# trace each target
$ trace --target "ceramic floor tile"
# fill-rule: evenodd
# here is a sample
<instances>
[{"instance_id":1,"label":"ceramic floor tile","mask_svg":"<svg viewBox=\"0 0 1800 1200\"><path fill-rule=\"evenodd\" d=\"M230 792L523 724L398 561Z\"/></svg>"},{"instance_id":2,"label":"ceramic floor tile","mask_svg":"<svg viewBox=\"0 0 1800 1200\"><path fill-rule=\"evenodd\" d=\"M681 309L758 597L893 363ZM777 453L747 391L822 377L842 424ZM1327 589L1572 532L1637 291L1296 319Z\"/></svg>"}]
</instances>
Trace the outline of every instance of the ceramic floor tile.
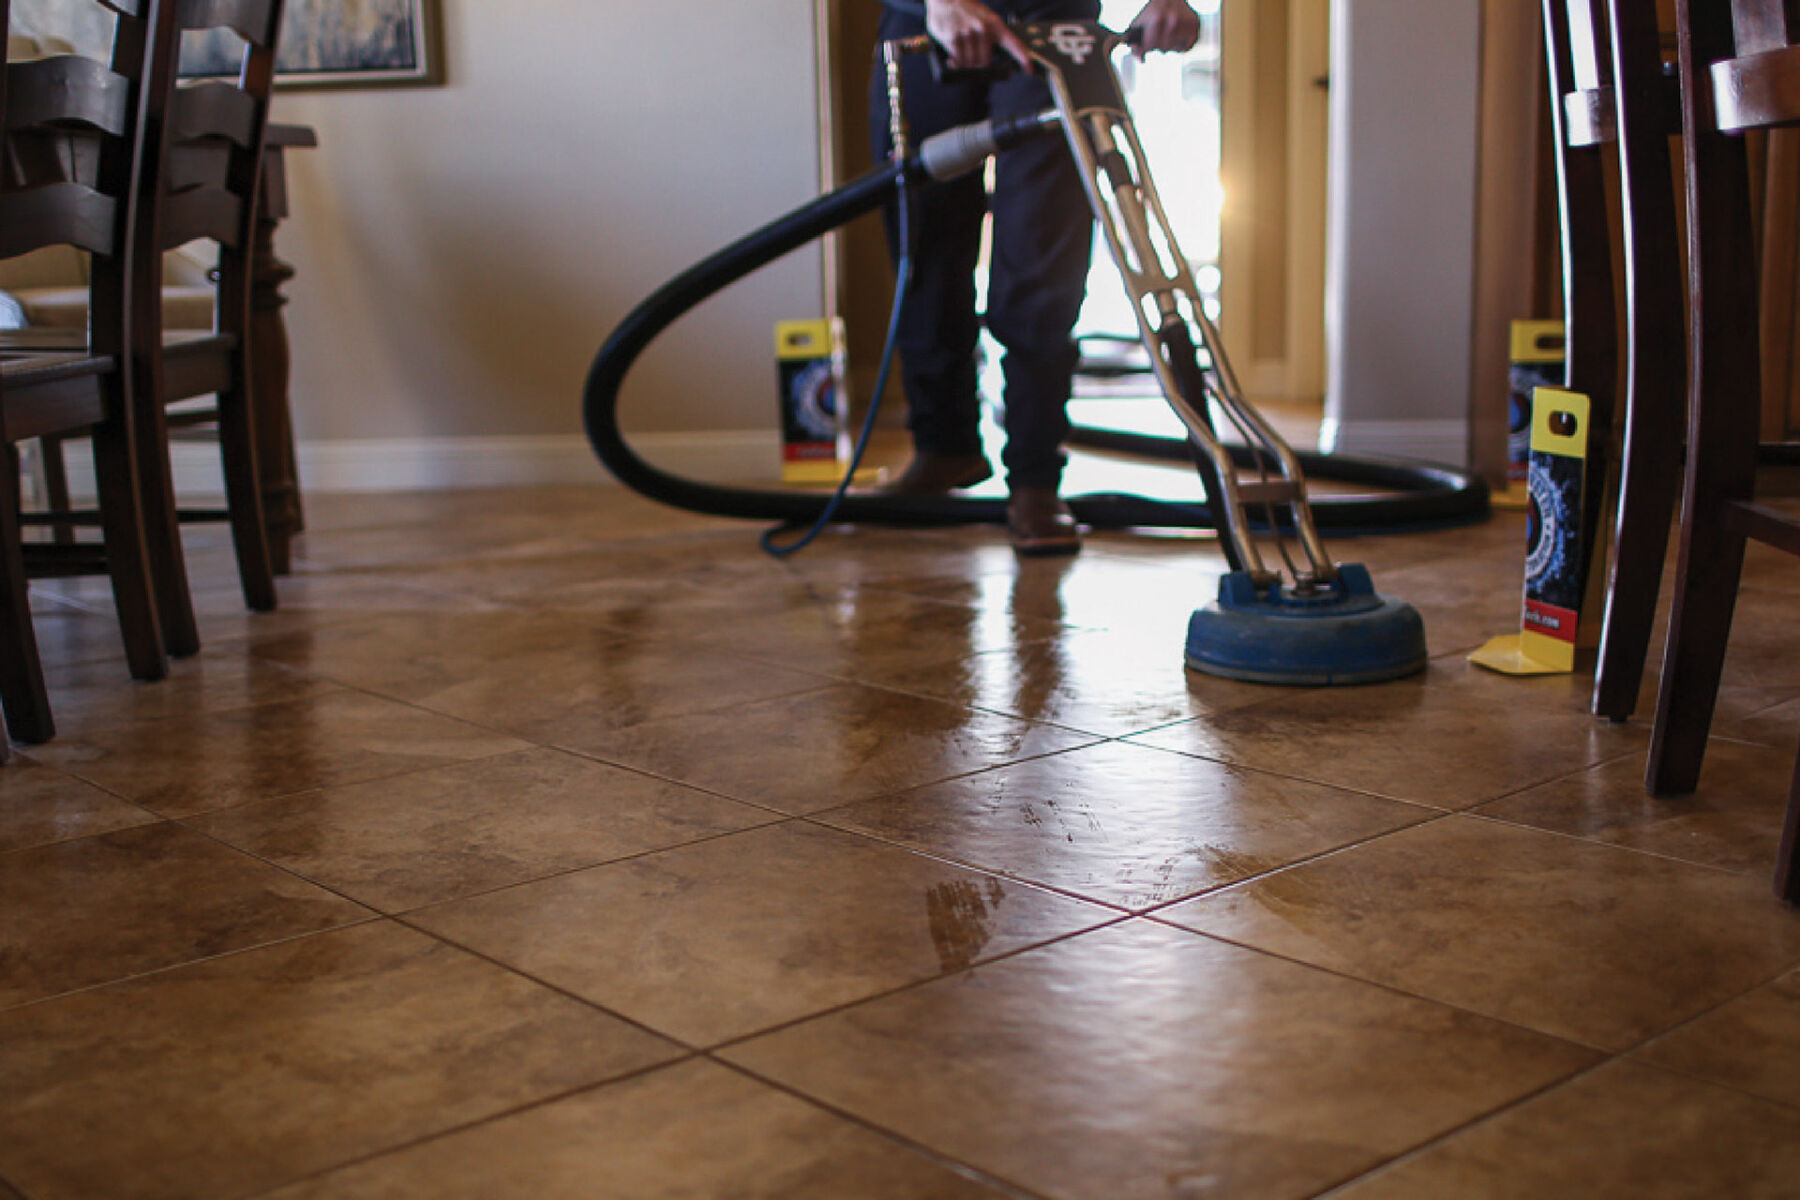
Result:
<instances>
[{"instance_id":1,"label":"ceramic floor tile","mask_svg":"<svg viewBox=\"0 0 1800 1200\"><path fill-rule=\"evenodd\" d=\"M373 615L352 623L257 640L255 656L354 687L381 690L420 680L442 683L476 666L500 663L517 654L540 654L562 647L577 653L617 643L618 636L576 616L552 616L509 608L484 610Z\"/></svg>"},{"instance_id":2,"label":"ceramic floor tile","mask_svg":"<svg viewBox=\"0 0 1800 1200\"><path fill-rule=\"evenodd\" d=\"M1698 1196L1742 1200L1786 1200L1796 1195L1795 1180L1800 1171L1800 1140L1795 1134L1798 1111L1630 1063L1615 1063L1496 1117L1331 1196L1333 1200L1536 1200L1546 1197L1631 1197L1635 1200L1692 1200Z\"/></svg>"},{"instance_id":3,"label":"ceramic floor tile","mask_svg":"<svg viewBox=\"0 0 1800 1200\"><path fill-rule=\"evenodd\" d=\"M826 812L817 819L946 857L1131 909L1145 909L1246 878L1435 815L1430 810L1124 743L1105 743Z\"/></svg>"},{"instance_id":4,"label":"ceramic floor tile","mask_svg":"<svg viewBox=\"0 0 1800 1200\"><path fill-rule=\"evenodd\" d=\"M1375 580L1379 593L1410 603L1419 613L1425 627L1428 651L1432 656L1466 653L1494 637L1519 631L1524 575L1524 547L1521 543L1516 553L1458 560L1454 571L1434 562L1384 571Z\"/></svg>"},{"instance_id":5,"label":"ceramic floor tile","mask_svg":"<svg viewBox=\"0 0 1800 1200\"><path fill-rule=\"evenodd\" d=\"M481 596L517 607L579 616L619 633L640 637L665 637L704 632L749 613L773 612L829 602L842 592L842 586L774 570L760 575L741 569L725 580L716 560L704 551L689 563L665 552L648 563L646 553L616 550L591 553L549 555L524 561L490 559L454 564L411 576L448 590Z\"/></svg>"},{"instance_id":6,"label":"ceramic floor tile","mask_svg":"<svg viewBox=\"0 0 1800 1200\"><path fill-rule=\"evenodd\" d=\"M1739 716L1725 711L1716 711L1712 731L1715 736L1753 742L1791 753L1800 742L1800 700L1789 700L1752 713Z\"/></svg>"},{"instance_id":7,"label":"ceramic floor tile","mask_svg":"<svg viewBox=\"0 0 1800 1200\"><path fill-rule=\"evenodd\" d=\"M74 664L58 669L48 680L60 737L79 737L103 727L297 700L335 689L332 684L244 654L241 647L227 643L208 645L198 656L170 660L168 677L156 682L120 681L116 664L109 662Z\"/></svg>"},{"instance_id":8,"label":"ceramic floor tile","mask_svg":"<svg viewBox=\"0 0 1800 1200\"><path fill-rule=\"evenodd\" d=\"M1494 696L1489 682L1475 679L1463 663L1433 665L1412 679L1365 687L1308 691L1160 729L1133 739L1151 745L1333 785L1451 809L1465 808L1642 748L1647 736L1642 727L1598 722L1581 713L1525 706Z\"/></svg>"},{"instance_id":9,"label":"ceramic floor tile","mask_svg":"<svg viewBox=\"0 0 1800 1200\"><path fill-rule=\"evenodd\" d=\"M1743 590L1738 596L1723 676L1726 682L1740 686L1789 687L1800 685L1800 657L1793 654L1793 646L1800 641L1800 607L1790 593Z\"/></svg>"},{"instance_id":10,"label":"ceramic floor tile","mask_svg":"<svg viewBox=\"0 0 1800 1200\"><path fill-rule=\"evenodd\" d=\"M672 1059L677 1052L657 1038L412 931L375 923L214 960L0 1014L0 1173L35 1200L109 1196L203 1200L249 1194L392 1147Z\"/></svg>"},{"instance_id":11,"label":"ceramic floor tile","mask_svg":"<svg viewBox=\"0 0 1800 1200\"><path fill-rule=\"evenodd\" d=\"M1269 699L1268 687L1187 671L1183 659L1185 629L1155 640L1137 632L1082 632L970 656L954 662L866 669L858 673L871 683L1032 720L1048 722L1100 736L1119 737Z\"/></svg>"},{"instance_id":12,"label":"ceramic floor tile","mask_svg":"<svg viewBox=\"0 0 1800 1200\"><path fill-rule=\"evenodd\" d=\"M371 915L366 909L177 825L162 823L0 855L0 947L0 1008L203 958L362 920Z\"/></svg>"},{"instance_id":13,"label":"ceramic floor tile","mask_svg":"<svg viewBox=\"0 0 1800 1200\"><path fill-rule=\"evenodd\" d=\"M1024 617L1050 620L1077 628L1134 633L1180 646L1192 610L1215 598L1218 580L1227 567L1222 557L1208 545L1185 560L1174 556L1151 563L1112 560L1098 556L1021 559L1013 570L902 586L920 595L989 612L1007 612Z\"/></svg>"},{"instance_id":14,"label":"ceramic floor tile","mask_svg":"<svg viewBox=\"0 0 1800 1200\"><path fill-rule=\"evenodd\" d=\"M1092 742L1087 735L879 689L845 685L740 705L732 710L647 722L618 731L568 740L570 747L616 763L794 814L802 814Z\"/></svg>"},{"instance_id":15,"label":"ceramic floor tile","mask_svg":"<svg viewBox=\"0 0 1800 1200\"><path fill-rule=\"evenodd\" d=\"M553 750L541 750L253 803L190 819L194 827L379 909L397 912L776 820L774 813Z\"/></svg>"},{"instance_id":16,"label":"ceramic floor tile","mask_svg":"<svg viewBox=\"0 0 1800 1200\"><path fill-rule=\"evenodd\" d=\"M1793 973L1749 993L1648 1044L1635 1057L1648 1062L1800 1108L1800 973Z\"/></svg>"},{"instance_id":17,"label":"ceramic floor tile","mask_svg":"<svg viewBox=\"0 0 1800 1200\"><path fill-rule=\"evenodd\" d=\"M0 771L0 853L149 823L157 819L153 814L74 777L35 763L23 754Z\"/></svg>"},{"instance_id":18,"label":"ceramic floor tile","mask_svg":"<svg viewBox=\"0 0 1800 1200\"><path fill-rule=\"evenodd\" d=\"M1752 541L1747 546L1742 580L1745 587L1766 591L1786 592L1791 595L1800 591L1800 558L1762 543ZM1791 500L1785 507L1793 509Z\"/></svg>"},{"instance_id":19,"label":"ceramic floor tile","mask_svg":"<svg viewBox=\"0 0 1800 1200\"><path fill-rule=\"evenodd\" d=\"M188 563L192 599L203 647L218 649L247 638L275 636L367 619L377 615L423 617L443 611L466 611L495 607L478 597L458 596L418 584L396 572L318 570L300 564L293 573L277 578L278 608L269 612L251 612L246 606L236 576L235 558L227 545L216 551L189 552ZM108 621L115 621L109 585L105 577L84 577L69 582L71 596Z\"/></svg>"},{"instance_id":20,"label":"ceramic floor tile","mask_svg":"<svg viewBox=\"0 0 1800 1200\"><path fill-rule=\"evenodd\" d=\"M1006 1194L871 1131L716 1065L695 1061L595 1090L272 1193L267 1200L382 1200L427 1196L442 1200L488 1200L505 1195L547 1200L589 1200L599 1194L643 1200L697 1200L705 1196L741 1200L996 1200Z\"/></svg>"},{"instance_id":21,"label":"ceramic floor tile","mask_svg":"<svg viewBox=\"0 0 1800 1200\"><path fill-rule=\"evenodd\" d=\"M178 718L96 731L87 737L56 740L35 749L33 756L166 815L182 816L314 788L400 774L411 770L492 756L526 748L526 743L410 706L354 692L337 691L297 701L210 714L202 721Z\"/></svg>"},{"instance_id":22,"label":"ceramic floor tile","mask_svg":"<svg viewBox=\"0 0 1800 1200\"><path fill-rule=\"evenodd\" d=\"M1453 652L1432 662L1426 679L1428 686L1449 688L1469 701L1490 702L1509 711L1557 712L1593 720L1592 705L1594 682L1592 667L1584 653L1581 667L1573 673L1530 676L1512 676L1489 670L1469 661L1466 654ZM1647 685L1652 705L1655 683L1653 673Z\"/></svg>"},{"instance_id":23,"label":"ceramic floor tile","mask_svg":"<svg viewBox=\"0 0 1800 1200\"><path fill-rule=\"evenodd\" d=\"M58 669L69 664L100 663L112 665L122 683L130 680L119 626L109 607L99 612L42 599L34 593L32 600L32 622L39 655L48 680Z\"/></svg>"},{"instance_id":24,"label":"ceramic floor tile","mask_svg":"<svg viewBox=\"0 0 1800 1200\"><path fill-rule=\"evenodd\" d=\"M724 1052L735 1063L1044 1196L1121 1199L1171 1196L1304 1197L1359 1173L1418 1143L1580 1070L1592 1053L1540 1035L1177 931L1139 923L1100 930L784 1030Z\"/></svg>"},{"instance_id":25,"label":"ceramic floor tile","mask_svg":"<svg viewBox=\"0 0 1800 1200\"><path fill-rule=\"evenodd\" d=\"M1737 871L1769 875L1773 870L1794 762L1794 753L1715 738L1709 744L1698 791L1683 797L1653 797L1644 790L1645 757L1632 755L1484 805L1473 811L1493 818Z\"/></svg>"},{"instance_id":26,"label":"ceramic floor tile","mask_svg":"<svg viewBox=\"0 0 1800 1200\"><path fill-rule=\"evenodd\" d=\"M1800 918L1770 897L1764 881L1466 816L1449 817L1173 907L1158 915L1185 927L1412 992L1601 1048L1622 1051L1756 985L1800 959Z\"/></svg>"},{"instance_id":27,"label":"ceramic floor tile","mask_svg":"<svg viewBox=\"0 0 1800 1200\"><path fill-rule=\"evenodd\" d=\"M888 590L847 590L836 604L724 622L694 638L697 644L783 666L860 681L878 680L885 671L933 663L949 664L972 655L1054 637L1065 628L1058 622L930 600Z\"/></svg>"},{"instance_id":28,"label":"ceramic floor tile","mask_svg":"<svg viewBox=\"0 0 1800 1200\"><path fill-rule=\"evenodd\" d=\"M1110 920L1108 911L842 833L791 823L640 858L413 914L415 924L693 1045L713 1045Z\"/></svg>"},{"instance_id":29,"label":"ceramic floor tile","mask_svg":"<svg viewBox=\"0 0 1800 1200\"><path fill-rule=\"evenodd\" d=\"M820 687L822 678L722 653L632 638L597 625L592 617L534 612L450 614L433 620L381 621L259 643L256 652L314 673L491 728L547 743L567 743L653 719L734 706L745 702ZM708 627L715 627L725 614L714 613Z\"/></svg>"}]
</instances>

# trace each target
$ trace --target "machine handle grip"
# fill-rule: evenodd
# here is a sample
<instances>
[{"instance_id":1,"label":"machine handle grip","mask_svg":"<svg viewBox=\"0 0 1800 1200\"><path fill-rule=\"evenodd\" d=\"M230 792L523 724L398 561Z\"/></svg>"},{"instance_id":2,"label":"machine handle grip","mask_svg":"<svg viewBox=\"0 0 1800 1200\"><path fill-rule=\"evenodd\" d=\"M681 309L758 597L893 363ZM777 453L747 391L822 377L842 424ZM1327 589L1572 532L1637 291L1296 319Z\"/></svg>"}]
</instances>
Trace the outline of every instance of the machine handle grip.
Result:
<instances>
[{"instance_id":1,"label":"machine handle grip","mask_svg":"<svg viewBox=\"0 0 1800 1200\"><path fill-rule=\"evenodd\" d=\"M934 81L943 84L989 84L1003 81L1019 73L1022 69L1017 61L1008 53L996 49L986 67L954 67L950 65L950 51L935 39L930 39L929 53Z\"/></svg>"}]
</instances>

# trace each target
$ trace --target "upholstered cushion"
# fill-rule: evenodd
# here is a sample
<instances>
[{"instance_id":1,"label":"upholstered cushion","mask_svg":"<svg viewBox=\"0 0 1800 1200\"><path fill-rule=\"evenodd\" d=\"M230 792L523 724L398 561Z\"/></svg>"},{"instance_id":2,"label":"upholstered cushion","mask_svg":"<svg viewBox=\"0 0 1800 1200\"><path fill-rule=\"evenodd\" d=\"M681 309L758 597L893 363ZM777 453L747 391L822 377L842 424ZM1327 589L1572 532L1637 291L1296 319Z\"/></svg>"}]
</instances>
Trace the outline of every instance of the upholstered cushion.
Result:
<instances>
[{"instance_id":1,"label":"upholstered cushion","mask_svg":"<svg viewBox=\"0 0 1800 1200\"><path fill-rule=\"evenodd\" d=\"M82 286L58 287L30 287L8 289L23 309L26 323L33 326L64 327L86 327L88 290ZM167 329L212 329L214 321L214 291L208 286L166 286L163 290L163 326Z\"/></svg>"}]
</instances>

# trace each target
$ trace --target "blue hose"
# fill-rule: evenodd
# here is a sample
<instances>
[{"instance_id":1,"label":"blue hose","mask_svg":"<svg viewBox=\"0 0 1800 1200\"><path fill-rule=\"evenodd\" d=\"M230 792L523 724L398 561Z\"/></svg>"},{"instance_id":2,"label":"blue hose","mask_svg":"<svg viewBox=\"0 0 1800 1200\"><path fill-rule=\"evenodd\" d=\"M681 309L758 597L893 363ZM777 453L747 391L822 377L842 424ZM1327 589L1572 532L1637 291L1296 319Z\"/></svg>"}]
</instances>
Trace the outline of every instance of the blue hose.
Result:
<instances>
[{"instance_id":1,"label":"blue hose","mask_svg":"<svg viewBox=\"0 0 1800 1200\"><path fill-rule=\"evenodd\" d=\"M898 236L897 241L900 251L896 268L896 286L888 326L872 396L848 465L831 499L806 531L794 541L782 545L775 540L783 534L802 527L803 521L788 519L766 530L758 541L764 551L780 560L789 557L810 545L831 522L839 510L867 450L887 388L913 268L911 233L911 188L903 178L897 191Z\"/></svg>"}]
</instances>

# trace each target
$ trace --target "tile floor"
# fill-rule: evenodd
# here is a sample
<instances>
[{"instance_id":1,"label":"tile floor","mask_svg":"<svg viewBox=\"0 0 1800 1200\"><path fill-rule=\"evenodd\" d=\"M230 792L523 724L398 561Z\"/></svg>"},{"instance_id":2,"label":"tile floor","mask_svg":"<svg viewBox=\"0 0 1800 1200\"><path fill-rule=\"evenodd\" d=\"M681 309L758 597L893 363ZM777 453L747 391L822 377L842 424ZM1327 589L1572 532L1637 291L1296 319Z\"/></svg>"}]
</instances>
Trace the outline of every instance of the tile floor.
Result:
<instances>
[{"instance_id":1,"label":"tile floor","mask_svg":"<svg viewBox=\"0 0 1800 1200\"><path fill-rule=\"evenodd\" d=\"M1469 529L1335 543L1425 614L1434 660L1422 678L1350 691L1276 690L1185 675L1178 658L1187 618L1223 566L1205 538L1101 534L1074 560L1017 562L995 529L836 532L784 565L756 550L756 525L675 514L612 488L310 499L311 528L277 614L245 615L216 532L197 533L193 557L206 649L155 686L126 683L102 585L47 585L36 598L62 735L0 767L0 1198L684 1198L1767 1197L1800 1196L1800 914L1774 902L1766 884L1800 721L1800 568L1772 555L1754 561L1703 789L1688 801L1650 801L1638 786L1647 731L1589 719L1583 679L1506 680L1471 670L1463 653L1516 621L1523 527L1515 515Z\"/></svg>"}]
</instances>

